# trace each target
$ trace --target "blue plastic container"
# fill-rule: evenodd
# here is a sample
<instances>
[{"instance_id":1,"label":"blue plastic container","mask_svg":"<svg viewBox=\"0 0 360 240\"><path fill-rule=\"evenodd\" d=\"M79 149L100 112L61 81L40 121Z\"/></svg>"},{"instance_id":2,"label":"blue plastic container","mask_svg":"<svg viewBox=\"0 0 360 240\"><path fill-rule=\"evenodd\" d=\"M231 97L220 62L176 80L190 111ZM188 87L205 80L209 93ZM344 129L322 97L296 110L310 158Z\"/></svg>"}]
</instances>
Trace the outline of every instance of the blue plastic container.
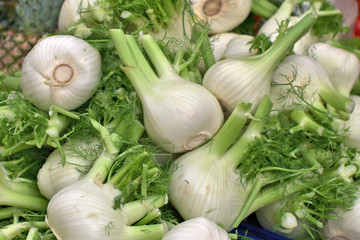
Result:
<instances>
[{"instance_id":1,"label":"blue plastic container","mask_svg":"<svg viewBox=\"0 0 360 240\"><path fill-rule=\"evenodd\" d=\"M233 232L239 234L237 235L245 236L250 239L257 240L291 240L291 239L281 236L273 232L269 231L268 231L262 228L246 222L242 222L238 228L232 231Z\"/></svg>"}]
</instances>

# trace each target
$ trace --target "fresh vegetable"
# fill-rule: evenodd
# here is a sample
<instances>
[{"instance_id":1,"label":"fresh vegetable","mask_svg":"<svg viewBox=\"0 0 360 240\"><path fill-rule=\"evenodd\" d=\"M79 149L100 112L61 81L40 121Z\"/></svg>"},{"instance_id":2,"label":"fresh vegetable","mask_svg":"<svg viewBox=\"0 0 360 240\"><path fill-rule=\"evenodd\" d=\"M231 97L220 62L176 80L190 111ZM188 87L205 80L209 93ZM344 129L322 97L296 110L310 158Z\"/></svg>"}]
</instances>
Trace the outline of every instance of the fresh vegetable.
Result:
<instances>
[{"instance_id":1,"label":"fresh vegetable","mask_svg":"<svg viewBox=\"0 0 360 240\"><path fill-rule=\"evenodd\" d=\"M118 27L117 23L121 23L124 27L123 29L127 32L137 33L150 34L155 38L163 41L171 45L178 46L179 42L186 44L191 37L192 33L192 25L194 22L192 15L189 9L189 3L185 1L159 0L150 0L134 2L130 0L124 1L102 1L94 0L90 1L78 0L75 1L65 0L61 9L59 19L59 27L61 32L70 33L82 38L88 38L103 31L102 26L105 25L107 29Z\"/></svg>"},{"instance_id":2,"label":"fresh vegetable","mask_svg":"<svg viewBox=\"0 0 360 240\"><path fill-rule=\"evenodd\" d=\"M351 99L353 100L355 104L354 111L349 115L349 119L348 120L344 122L344 128L347 129L346 135L347 137L344 141L344 143L348 146L356 149L357 151L360 147L360 139L358 127L359 126L359 122L360 100L360 96L356 95L351 95Z\"/></svg>"},{"instance_id":3,"label":"fresh vegetable","mask_svg":"<svg viewBox=\"0 0 360 240\"><path fill-rule=\"evenodd\" d=\"M58 149L55 149L49 156L38 172L37 179L39 189L43 196L50 200L56 193L65 187L79 181L85 174L99 154L101 150L101 145L97 138L91 138L74 141L69 141L64 144L62 148L66 157L66 163L62 165L62 156Z\"/></svg>"},{"instance_id":4,"label":"fresh vegetable","mask_svg":"<svg viewBox=\"0 0 360 240\"><path fill-rule=\"evenodd\" d=\"M88 11L88 7L93 5L99 1L95 0L88 1L78 0L72 1L68 0L65 0L62 5L60 10L58 22L58 27L60 32L65 33L69 29L73 28L74 26L80 19L84 14L89 14ZM87 37L92 34L91 33L91 29L87 27L84 23L80 24L75 27L74 35L80 37Z\"/></svg>"},{"instance_id":5,"label":"fresh vegetable","mask_svg":"<svg viewBox=\"0 0 360 240\"><path fill-rule=\"evenodd\" d=\"M330 80L336 89L338 91L345 96L349 96L355 84L359 77L360 71L360 65L359 58L354 54L344 49L338 48L331 45L327 43L319 43L314 44L309 47L306 54L318 62L326 72Z\"/></svg>"},{"instance_id":6,"label":"fresh vegetable","mask_svg":"<svg viewBox=\"0 0 360 240\"><path fill-rule=\"evenodd\" d=\"M255 56L237 59L229 59L217 62L204 74L203 85L216 96L223 106L226 109L231 112L237 104L243 101L248 101L252 103L255 110L263 96L269 94L270 90L272 73L278 64L292 48L294 43L302 37L311 27L316 21L316 17L311 13L310 13L305 17L296 25L288 31L286 35L274 42L272 46L265 52Z\"/></svg>"},{"instance_id":7,"label":"fresh vegetable","mask_svg":"<svg viewBox=\"0 0 360 240\"><path fill-rule=\"evenodd\" d=\"M195 15L206 20L210 26L210 33L214 34L219 33L226 32L231 30L242 23L246 19L250 13L252 6L252 0L233 0L217 1L195 0L190 0L194 10Z\"/></svg>"},{"instance_id":8,"label":"fresh vegetable","mask_svg":"<svg viewBox=\"0 0 360 240\"><path fill-rule=\"evenodd\" d=\"M157 76L143 55L134 38L129 35L124 35L123 31L114 29L111 32L117 51L122 61L123 65L120 66L132 83L141 101L144 114L144 122L146 131L152 140L163 149L170 152L182 152L196 148L212 137L222 125L224 117L220 105L214 96L201 85L187 81L177 74L153 38L149 35L142 36L140 40L157 73Z\"/></svg>"},{"instance_id":9,"label":"fresh vegetable","mask_svg":"<svg viewBox=\"0 0 360 240\"><path fill-rule=\"evenodd\" d=\"M163 240L170 240L187 239L192 240L190 239L195 239L202 240L200 239L219 240L231 240L227 232L219 226L213 222L206 218L202 217L194 218L183 222L177 225L168 231L162 239Z\"/></svg>"},{"instance_id":10,"label":"fresh vegetable","mask_svg":"<svg viewBox=\"0 0 360 240\"><path fill-rule=\"evenodd\" d=\"M101 60L98 51L85 41L70 35L56 35L45 38L38 42L28 54L24 60L21 72L21 88L23 93L27 99L40 109L45 110L49 110L51 105L55 105L66 110L72 110L77 108L90 99L101 77Z\"/></svg>"},{"instance_id":11,"label":"fresh vegetable","mask_svg":"<svg viewBox=\"0 0 360 240\"><path fill-rule=\"evenodd\" d=\"M211 41L214 57L216 62L223 59L247 57L256 53L252 51L250 42L252 41L254 37L250 35L237 34L229 32L225 33L222 33L211 36L209 40Z\"/></svg>"},{"instance_id":12,"label":"fresh vegetable","mask_svg":"<svg viewBox=\"0 0 360 240\"><path fill-rule=\"evenodd\" d=\"M36 211L45 211L48 204L48 200L37 194L38 192L36 188L33 188L25 183L16 183L10 180L7 176L6 170L1 166L0 169L0 194L1 198L0 203L1 205L10 206L21 208L24 208Z\"/></svg>"},{"instance_id":13,"label":"fresh vegetable","mask_svg":"<svg viewBox=\"0 0 360 240\"><path fill-rule=\"evenodd\" d=\"M250 42L254 37L250 35L240 34L235 33L231 32L226 32L222 33L216 34L209 37L209 41L211 46L212 53L214 58L214 63L224 59L233 58L247 57L256 54L256 51L251 49L251 45ZM204 65L202 61L199 65L200 70L203 74L206 70Z\"/></svg>"},{"instance_id":14,"label":"fresh vegetable","mask_svg":"<svg viewBox=\"0 0 360 240\"><path fill-rule=\"evenodd\" d=\"M230 148L230 146L236 138L250 116L251 103L242 103L237 106L232 114L212 140L202 146L183 155L176 160L173 164L175 170L170 179L169 186L169 197L171 202L180 214L185 220L197 217L205 217L224 227L228 231L233 228L233 224L243 206L252 187L252 182L241 183L241 178L237 170L237 166L242 159L240 155L247 150L247 144L250 142L261 132L263 123L270 112L272 104L266 96L255 115L253 123L247 128L246 132Z\"/></svg>"},{"instance_id":15,"label":"fresh vegetable","mask_svg":"<svg viewBox=\"0 0 360 240\"><path fill-rule=\"evenodd\" d=\"M295 0L284 0L276 12L263 24L261 26L259 29L259 33L265 34L265 35L269 37L272 42L277 38L279 32L278 31L279 25L290 17L292 13L297 1Z\"/></svg>"},{"instance_id":16,"label":"fresh vegetable","mask_svg":"<svg viewBox=\"0 0 360 240\"><path fill-rule=\"evenodd\" d=\"M354 108L354 103L350 98L336 90L329 78L326 72L319 63L309 57L304 55L295 54L285 57L283 60L277 67L273 74L271 92L270 96L275 104L277 109L285 108L286 109L292 108L297 104L304 104L313 105L321 110L322 100L339 110L346 112L352 112Z\"/></svg>"},{"instance_id":17,"label":"fresh vegetable","mask_svg":"<svg viewBox=\"0 0 360 240\"><path fill-rule=\"evenodd\" d=\"M285 236L292 239L296 238L301 230L301 223L298 219L294 214L290 212L285 212L283 204L281 200L280 200L269 204L262 208L256 211L256 217L259 223L264 229L278 233L280 235Z\"/></svg>"},{"instance_id":18,"label":"fresh vegetable","mask_svg":"<svg viewBox=\"0 0 360 240\"><path fill-rule=\"evenodd\" d=\"M343 239L347 239L352 240L357 239L360 234L358 226L358 219L357 215L360 211L359 206L359 198L354 204L353 208L350 211L336 210L333 213L334 219L331 219L325 224L323 232L324 238L330 240Z\"/></svg>"},{"instance_id":19,"label":"fresh vegetable","mask_svg":"<svg viewBox=\"0 0 360 240\"><path fill-rule=\"evenodd\" d=\"M103 143L103 150L95 161L90 170L81 180L66 187L57 192L50 200L47 210L47 223L57 238L66 239L79 239L83 238L98 239L114 239L118 238L131 239L143 239L145 236L150 239L161 239L166 230L166 225L162 224L145 225L149 221L146 217L153 220L151 212L167 203L167 198L166 194L160 195L147 196L147 177L148 173L146 165L143 165L143 170L139 172L141 179L141 188L142 200L124 202L120 201L125 205L120 208L116 200L126 189L117 190L113 184L104 182L121 149L120 139L115 134L111 135L109 131L103 126L94 120L90 119L92 125L98 131ZM136 183L136 179L128 179L122 183L130 187ZM142 219L138 224L140 226L129 226ZM74 206L79 210L74 212ZM123 170L127 170L124 166Z\"/></svg>"}]
</instances>

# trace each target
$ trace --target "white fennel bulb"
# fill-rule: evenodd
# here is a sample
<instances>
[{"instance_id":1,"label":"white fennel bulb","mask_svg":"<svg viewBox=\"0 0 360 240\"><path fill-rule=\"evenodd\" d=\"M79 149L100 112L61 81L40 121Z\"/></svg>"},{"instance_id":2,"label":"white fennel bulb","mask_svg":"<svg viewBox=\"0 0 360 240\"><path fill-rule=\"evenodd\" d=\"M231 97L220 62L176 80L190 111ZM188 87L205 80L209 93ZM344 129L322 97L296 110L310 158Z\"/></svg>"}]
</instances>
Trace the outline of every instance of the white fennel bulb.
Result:
<instances>
[{"instance_id":1,"label":"white fennel bulb","mask_svg":"<svg viewBox=\"0 0 360 240\"><path fill-rule=\"evenodd\" d=\"M223 32L225 33L220 33L210 36L209 40L214 58L215 62L217 62L224 59L235 58L247 57L256 54L256 51L252 51L250 42L254 37L249 35L233 33L234 32ZM202 73L205 73L205 67L203 62L200 61L199 68Z\"/></svg>"},{"instance_id":2,"label":"white fennel bulb","mask_svg":"<svg viewBox=\"0 0 360 240\"><path fill-rule=\"evenodd\" d=\"M347 146L354 148L357 150L360 150L360 100L360 96L356 95L350 95L351 98L355 103L354 111L350 114L349 119L344 122L345 126L347 136L344 141Z\"/></svg>"},{"instance_id":3,"label":"white fennel bulb","mask_svg":"<svg viewBox=\"0 0 360 240\"><path fill-rule=\"evenodd\" d=\"M314 104L321 100L320 98L332 106L342 111L349 112L353 111L354 103L350 98L343 95L335 89L325 71L320 64L308 56L299 54L286 56L284 59L277 67L272 76L272 86L270 92L270 98L274 104L274 109L289 109L294 107L294 105L299 105Z\"/></svg>"},{"instance_id":4,"label":"white fennel bulb","mask_svg":"<svg viewBox=\"0 0 360 240\"><path fill-rule=\"evenodd\" d=\"M314 59L321 65L328 75L330 80L336 89L345 96L349 96L351 91L359 77L360 71L360 61L356 55L346 50L332 46L328 43L323 43L319 42L313 44L308 48L307 55Z\"/></svg>"},{"instance_id":5,"label":"white fennel bulb","mask_svg":"<svg viewBox=\"0 0 360 240\"><path fill-rule=\"evenodd\" d=\"M58 149L55 149L49 156L39 171L37 177L37 184L40 191L47 199L51 199L57 192L66 187L79 181L86 173L101 150L101 146L99 141L95 139L92 141L83 140L74 142L68 142L63 145L62 149L66 157L66 162L62 164L62 157Z\"/></svg>"},{"instance_id":6,"label":"white fennel bulb","mask_svg":"<svg viewBox=\"0 0 360 240\"><path fill-rule=\"evenodd\" d=\"M97 3L97 0L65 0L63 3L59 13L58 26L60 32L65 32L75 25L81 18L83 13L85 15L89 8L90 7ZM77 34L75 30L75 35L78 36L87 36L91 34L91 32L90 32L86 34L80 34L80 30ZM87 28L86 26L82 25L81 24L78 30L83 29L83 30Z\"/></svg>"},{"instance_id":7,"label":"white fennel bulb","mask_svg":"<svg viewBox=\"0 0 360 240\"><path fill-rule=\"evenodd\" d=\"M282 211L283 200L279 200L267 205L260 209L255 212L257 220L261 226L265 229L269 231L275 232L280 235L292 239L300 239L300 237L303 237L306 232L305 228L301 225L303 220L296 217L293 213L289 212Z\"/></svg>"},{"instance_id":8,"label":"white fennel bulb","mask_svg":"<svg viewBox=\"0 0 360 240\"><path fill-rule=\"evenodd\" d=\"M153 37L149 35L145 35L140 39L148 55L156 70L157 76L143 55L134 38L129 35L126 35L120 30L111 29L111 33L120 57L124 64L121 68L129 78L135 89L141 101L144 114L144 123L146 131L154 143L158 145L163 149L169 152L182 152L196 148L214 135L223 123L224 115L218 101L209 91L199 84L193 83L185 80L177 74L155 41Z\"/></svg>"},{"instance_id":9,"label":"white fennel bulb","mask_svg":"<svg viewBox=\"0 0 360 240\"><path fill-rule=\"evenodd\" d=\"M279 32L278 32L280 24L284 21L288 19L288 27L294 26L303 17L310 12L317 12L320 8L323 2L318 2L314 3L314 6L310 6L310 8L300 16L292 16L292 12L295 5L299 2L296 0L285 0L280 6L276 13L270 18L260 27L259 32L264 34L269 37L272 42L274 42L278 36ZM311 30L310 30L301 38L295 43L293 47L293 51L297 54L303 54L308 46L318 41L318 37L313 34Z\"/></svg>"},{"instance_id":10,"label":"white fennel bulb","mask_svg":"<svg viewBox=\"0 0 360 240\"><path fill-rule=\"evenodd\" d=\"M282 21L286 20L290 17L296 2L296 0L284 0L278 9L273 16L270 17L259 29L258 33L260 33L264 34L269 37L272 42L277 38L278 34L278 28Z\"/></svg>"},{"instance_id":11,"label":"white fennel bulb","mask_svg":"<svg viewBox=\"0 0 360 240\"><path fill-rule=\"evenodd\" d=\"M171 49L178 49L179 47L179 43L181 40L186 42L188 40L185 38L191 38L192 34L192 20L190 14L186 11L185 10L183 15L181 11L180 12L180 13L174 15L169 22L171 22L172 23L165 27L167 28L159 29L155 29L151 31L147 34L149 34L152 36L157 40L162 40L167 43L174 48Z\"/></svg>"},{"instance_id":12,"label":"white fennel bulb","mask_svg":"<svg viewBox=\"0 0 360 240\"><path fill-rule=\"evenodd\" d=\"M353 208L349 211L336 211L335 216L341 219L329 219L327 223L324 226L323 233L325 240L354 240L359 239L360 235L359 223L360 217L359 219L360 205L360 198L354 204Z\"/></svg>"},{"instance_id":13,"label":"white fennel bulb","mask_svg":"<svg viewBox=\"0 0 360 240\"><path fill-rule=\"evenodd\" d=\"M247 18L250 13L253 0L218 0L220 1L212 0L190 0L194 10L195 15L200 18L205 20L209 23L210 27L210 33L214 34L229 31L233 29L237 26L241 24Z\"/></svg>"},{"instance_id":14,"label":"white fennel bulb","mask_svg":"<svg viewBox=\"0 0 360 240\"><path fill-rule=\"evenodd\" d=\"M184 154L173 162L175 169L169 181L169 190L168 192L170 201L180 214L182 218L186 220L198 217L205 217L222 226L225 230L229 231L235 227L233 225L245 203L252 188L252 184L245 181L240 175L237 168L242 155L247 150L247 145L258 135L261 130L261 121L257 120L257 127L248 127L240 139L233 143L248 119L251 108L251 104L247 103L240 103L235 109L223 126L211 140L202 146ZM255 119L264 119L263 114L268 116L271 108L271 104L268 98L266 98L259 106L259 114L255 114Z\"/></svg>"},{"instance_id":15,"label":"white fennel bulb","mask_svg":"<svg viewBox=\"0 0 360 240\"><path fill-rule=\"evenodd\" d=\"M167 203L167 195L155 195L144 197L143 199L130 202L126 202L120 207L116 205L115 198L119 196L122 191L115 188L110 182L104 183L107 176L121 149L116 143L116 136L111 134L106 128L91 118L92 126L98 131L101 136L103 145L103 149L92 165L91 168L82 179L60 190L51 198L47 207L46 221L49 227L58 239L76 240L81 239L97 240L100 239L139 239L160 240L168 229L162 224L144 225L145 222L139 223L138 221L146 216L150 211L156 211L161 207ZM137 222L139 226L129 226ZM132 178L129 182L133 182Z\"/></svg>"},{"instance_id":16,"label":"white fennel bulb","mask_svg":"<svg viewBox=\"0 0 360 240\"><path fill-rule=\"evenodd\" d=\"M54 35L40 40L25 57L21 71L21 89L26 98L36 106L43 110L49 110L51 105L56 105L66 110L73 110L85 103L91 97L101 78L101 61L99 52L87 42L74 36L66 35Z\"/></svg>"},{"instance_id":17,"label":"white fennel bulb","mask_svg":"<svg viewBox=\"0 0 360 240\"><path fill-rule=\"evenodd\" d=\"M249 35L233 33L234 32L225 32L210 36L209 39L212 48L215 61L217 62L220 60L230 58L236 58L245 57L256 54L250 50L251 45L249 43L254 37Z\"/></svg>"},{"instance_id":18,"label":"white fennel bulb","mask_svg":"<svg viewBox=\"0 0 360 240\"><path fill-rule=\"evenodd\" d=\"M216 63L204 74L203 85L215 95L226 110L230 112L234 109L237 104L243 101L247 101L252 103L255 110L264 95L268 95L270 91L272 74L278 64L292 48L294 43L306 33L316 21L316 17L311 12L292 28L281 38L272 45L268 50L261 54L244 58L232 59L226 59Z\"/></svg>"},{"instance_id":19,"label":"white fennel bulb","mask_svg":"<svg viewBox=\"0 0 360 240\"><path fill-rule=\"evenodd\" d=\"M184 240L182 239L191 240L230 240L228 233L222 228L209 219L202 217L198 217L196 218L190 219L180 223L168 231L162 239L163 240Z\"/></svg>"},{"instance_id":20,"label":"white fennel bulb","mask_svg":"<svg viewBox=\"0 0 360 240\"><path fill-rule=\"evenodd\" d=\"M157 207L156 199L150 199L133 202L126 204L120 209L114 209L114 199L121 193L110 184L98 184L92 179L84 179L59 191L50 201L47 210L47 214L46 221L52 231L58 239L74 240L85 239L93 240L132 239L160 239L166 231L166 226L162 224L138 226L130 226L144 216L153 209Z\"/></svg>"}]
</instances>

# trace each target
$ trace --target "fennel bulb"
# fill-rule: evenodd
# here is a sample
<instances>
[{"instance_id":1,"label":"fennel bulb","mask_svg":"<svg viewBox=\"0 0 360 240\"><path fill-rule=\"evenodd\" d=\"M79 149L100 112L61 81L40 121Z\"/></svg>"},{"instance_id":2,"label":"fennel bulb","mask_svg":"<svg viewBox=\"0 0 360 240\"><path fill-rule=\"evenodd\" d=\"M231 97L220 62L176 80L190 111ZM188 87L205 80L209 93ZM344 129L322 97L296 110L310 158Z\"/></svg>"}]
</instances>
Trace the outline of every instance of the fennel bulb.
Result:
<instances>
[{"instance_id":1,"label":"fennel bulb","mask_svg":"<svg viewBox=\"0 0 360 240\"><path fill-rule=\"evenodd\" d=\"M218 1L210 0L190 0L192 6L194 10L196 16L207 21L210 27L210 33L213 34L230 31L231 30L242 23L247 18L250 13L252 5L253 0L222 0Z\"/></svg>"},{"instance_id":2,"label":"fennel bulb","mask_svg":"<svg viewBox=\"0 0 360 240\"><path fill-rule=\"evenodd\" d=\"M66 156L66 163L62 165L62 157L58 149L56 149L50 154L45 162L42 166L37 175L37 181L39 190L47 199L51 199L56 193L65 187L79 181L83 177L87 170L91 165L101 149L100 141L93 139L92 141L84 140L73 142L70 141L65 143L62 148Z\"/></svg>"},{"instance_id":3,"label":"fennel bulb","mask_svg":"<svg viewBox=\"0 0 360 240\"><path fill-rule=\"evenodd\" d=\"M308 49L306 54L312 58L320 64L326 72L330 80L336 89L342 94L349 97L351 91L359 77L360 73L360 61L356 55L344 49L338 48L333 46L328 43L323 43L319 42L311 45Z\"/></svg>"},{"instance_id":4,"label":"fennel bulb","mask_svg":"<svg viewBox=\"0 0 360 240\"><path fill-rule=\"evenodd\" d=\"M283 211L282 208L283 202L280 200L269 204L260 209L255 212L257 220L262 227L267 230L275 232L280 235L292 239L300 239L301 236L303 239L306 232L302 225L302 220L300 219L294 214L290 212Z\"/></svg>"},{"instance_id":5,"label":"fennel bulb","mask_svg":"<svg viewBox=\"0 0 360 240\"><path fill-rule=\"evenodd\" d=\"M252 184L242 179L237 170L238 161L250 142L261 132L263 118L270 113L271 103L266 96L254 118L261 120L248 127L242 138L236 141L232 147L230 146L238 135L246 122L250 112L251 104L246 103L242 103L238 105L218 133L214 136L212 140L200 147L184 154L173 162L175 169L169 181L169 198L171 203L185 220L197 217L205 217L224 227L225 230L230 231L252 188Z\"/></svg>"},{"instance_id":6,"label":"fennel bulb","mask_svg":"<svg viewBox=\"0 0 360 240\"><path fill-rule=\"evenodd\" d=\"M90 170L81 180L66 187L57 192L51 199L47 208L47 212L46 221L52 231L58 239L119 239L160 239L166 231L166 226L161 224L129 226L144 218L149 212L153 211L167 203L167 198L166 194L162 195L146 196L146 191L142 199L137 201L127 202L118 209L115 200L122 192L109 183L104 182L121 148L118 144L116 136L111 134L109 130L94 120L91 119L92 126L98 131L101 136L104 145L101 153L94 162ZM133 182L131 178L128 183Z\"/></svg>"},{"instance_id":7,"label":"fennel bulb","mask_svg":"<svg viewBox=\"0 0 360 240\"><path fill-rule=\"evenodd\" d=\"M272 42L274 42L278 35L278 31L279 26L282 22L290 17L296 3L296 0L284 0L276 12L268 19L267 19L265 23L260 26L258 33L260 34L264 34L269 37Z\"/></svg>"},{"instance_id":8,"label":"fennel bulb","mask_svg":"<svg viewBox=\"0 0 360 240\"><path fill-rule=\"evenodd\" d=\"M99 52L86 41L70 35L55 35L41 39L26 56L23 63L21 71L21 89L26 98L36 106L43 110L49 110L51 105L55 105L66 110L73 110L80 106L90 99L101 78L101 61Z\"/></svg>"},{"instance_id":9,"label":"fennel bulb","mask_svg":"<svg viewBox=\"0 0 360 240\"><path fill-rule=\"evenodd\" d=\"M360 123L359 125L360 117L360 96L356 95L351 95L350 97L355 103L354 111L350 114L349 119L344 122L344 128L347 129L346 133L347 137L345 138L344 143L348 146L357 150L360 150L360 128L359 130Z\"/></svg>"},{"instance_id":10,"label":"fennel bulb","mask_svg":"<svg viewBox=\"0 0 360 240\"><path fill-rule=\"evenodd\" d=\"M63 189L57 193L50 201L48 206L46 222L58 239L74 240L85 239L93 240L118 239L160 239L166 231L166 226L162 224L138 226L130 226L148 213L152 209L157 207L156 199L150 199L133 202L126 204L120 209L114 209L114 199L121 193L110 184L98 184L92 179L82 180Z\"/></svg>"},{"instance_id":11,"label":"fennel bulb","mask_svg":"<svg viewBox=\"0 0 360 240\"><path fill-rule=\"evenodd\" d=\"M210 36L209 40L212 48L215 60L217 62L223 59L236 58L247 57L255 54L255 52L250 50L251 44L249 43L254 37L250 35L231 33L233 32L228 32L224 33L220 33L215 35Z\"/></svg>"},{"instance_id":12,"label":"fennel bulb","mask_svg":"<svg viewBox=\"0 0 360 240\"><path fill-rule=\"evenodd\" d=\"M227 232L219 226L213 222L206 218L202 217L199 217L191 219L182 222L169 230L164 236L161 240L176 240L185 239L190 240L194 239L199 240L231 240Z\"/></svg>"},{"instance_id":13,"label":"fennel bulb","mask_svg":"<svg viewBox=\"0 0 360 240\"><path fill-rule=\"evenodd\" d=\"M270 92L270 98L274 103L275 109L288 109L293 107L296 105L312 105L320 100L319 96L326 102L337 109L347 112L351 112L354 108L354 104L352 100L337 91L332 84L327 74L320 64L308 56L299 54L295 54L285 57L284 59L277 67L273 74L272 86Z\"/></svg>"},{"instance_id":14,"label":"fennel bulb","mask_svg":"<svg viewBox=\"0 0 360 240\"><path fill-rule=\"evenodd\" d=\"M129 35L124 35L122 30L111 29L110 32L120 57L124 65L121 68L133 85L141 101L144 114L144 123L146 131L154 143L158 145L163 149L169 152L182 152L196 148L214 135L221 126L223 122L224 116L220 105L216 98L206 89L202 85L187 81L180 77L175 71L155 41L153 37L149 35L145 35L140 39L149 57L155 68L158 75L156 75L143 55L135 40Z\"/></svg>"},{"instance_id":15,"label":"fennel bulb","mask_svg":"<svg viewBox=\"0 0 360 240\"><path fill-rule=\"evenodd\" d=\"M326 240L354 240L359 239L360 234L359 223L359 219L358 215L360 211L360 198L354 204L353 208L349 211L337 211L334 213L337 218L333 219L329 219L325 225L323 231L323 235Z\"/></svg>"},{"instance_id":16,"label":"fennel bulb","mask_svg":"<svg viewBox=\"0 0 360 240\"><path fill-rule=\"evenodd\" d=\"M298 41L311 27L316 21L316 17L311 13L309 13L282 37L273 43L271 47L263 53L259 55L236 59L228 59L217 62L205 73L203 81L203 86L210 90L218 99L225 109L231 112L237 104L243 101L247 101L252 103L255 110L263 96L270 93L271 82L272 74L278 64L292 48L294 43Z\"/></svg>"},{"instance_id":17,"label":"fennel bulb","mask_svg":"<svg viewBox=\"0 0 360 240\"><path fill-rule=\"evenodd\" d=\"M65 0L62 5L59 15L58 23L59 31L62 33L73 32L76 37L83 38L87 38L92 34L91 29L92 28L85 23L79 21L87 17L91 14L100 22L107 21L111 21L112 19L110 12L108 12L98 4L98 0Z\"/></svg>"},{"instance_id":18,"label":"fennel bulb","mask_svg":"<svg viewBox=\"0 0 360 240\"><path fill-rule=\"evenodd\" d=\"M209 40L214 58L215 62L217 62L224 59L233 58L247 57L255 54L256 52L251 50L251 44L248 43L255 37L251 36L252 35L239 34L231 32L223 32L225 33L220 33L210 36ZM201 72L204 73L206 72L204 62L200 62L198 67Z\"/></svg>"}]
</instances>

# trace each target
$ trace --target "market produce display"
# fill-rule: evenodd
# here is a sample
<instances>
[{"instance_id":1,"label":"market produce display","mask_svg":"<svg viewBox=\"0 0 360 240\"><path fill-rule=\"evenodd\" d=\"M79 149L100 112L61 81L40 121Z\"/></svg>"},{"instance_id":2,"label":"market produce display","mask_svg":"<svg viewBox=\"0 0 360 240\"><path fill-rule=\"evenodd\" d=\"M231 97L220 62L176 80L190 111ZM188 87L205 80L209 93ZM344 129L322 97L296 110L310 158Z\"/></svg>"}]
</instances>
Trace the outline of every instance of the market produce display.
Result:
<instances>
[{"instance_id":1,"label":"market produce display","mask_svg":"<svg viewBox=\"0 0 360 240\"><path fill-rule=\"evenodd\" d=\"M228 1L184 0L42 0L9 0L0 3L0 240L72 240L87 239L162 240L199 239L209 240L252 239L256 234L239 230L243 224L252 224L280 239L311 240L360 239L358 224L360 189L360 38L358 34L358 2L350 0L232 0Z\"/></svg>"}]
</instances>

